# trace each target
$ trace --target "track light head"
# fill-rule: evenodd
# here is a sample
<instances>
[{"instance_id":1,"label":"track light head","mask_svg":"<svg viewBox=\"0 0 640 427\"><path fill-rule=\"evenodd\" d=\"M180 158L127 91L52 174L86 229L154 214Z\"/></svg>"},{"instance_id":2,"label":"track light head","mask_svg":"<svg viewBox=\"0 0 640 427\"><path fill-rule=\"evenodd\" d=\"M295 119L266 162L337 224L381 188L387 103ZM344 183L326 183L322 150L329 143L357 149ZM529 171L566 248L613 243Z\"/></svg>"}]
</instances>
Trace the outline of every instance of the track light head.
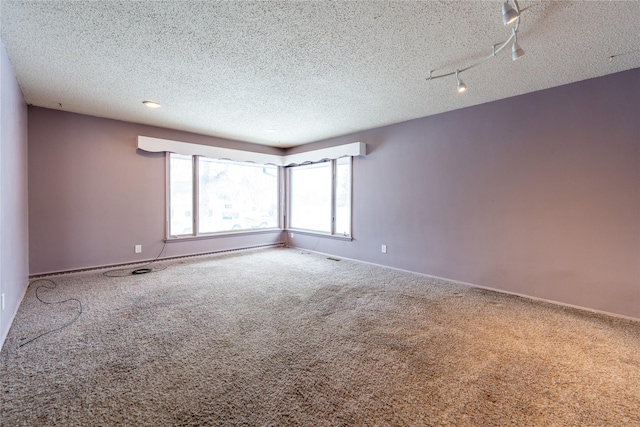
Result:
<instances>
[{"instance_id":1,"label":"track light head","mask_svg":"<svg viewBox=\"0 0 640 427\"><path fill-rule=\"evenodd\" d=\"M435 75L433 70L429 71L429 75L427 79L429 81L441 78L449 77L455 74L457 82L457 89L458 93L466 92L467 88L466 84L460 80L459 76L460 72L465 72L482 64L486 61L495 56L501 51L508 48L509 44L512 44L512 60L515 61L524 56L525 52L519 45L517 39L517 34L520 24L520 14L528 8L521 9L518 0L502 0L502 7L503 21L505 25L514 24L509 28L513 35L503 42L492 45L492 51L490 55L464 67L447 71L441 72ZM617 55L613 55L609 59L611 62Z\"/></svg>"},{"instance_id":2,"label":"track light head","mask_svg":"<svg viewBox=\"0 0 640 427\"><path fill-rule=\"evenodd\" d=\"M457 85L457 89L458 93L462 93L466 91L467 89L466 83L465 85L460 79L458 74L460 73L457 71L456 70Z\"/></svg>"},{"instance_id":3,"label":"track light head","mask_svg":"<svg viewBox=\"0 0 640 427\"><path fill-rule=\"evenodd\" d=\"M513 35L512 54L512 60L515 61L520 58L525 54L524 50L519 46L517 36L517 32L515 28L511 31L513 31Z\"/></svg>"},{"instance_id":4,"label":"track light head","mask_svg":"<svg viewBox=\"0 0 640 427\"><path fill-rule=\"evenodd\" d=\"M504 25L508 25L516 21L519 17L519 13L510 6L508 0L503 3L502 7L502 11L503 21Z\"/></svg>"},{"instance_id":5,"label":"track light head","mask_svg":"<svg viewBox=\"0 0 640 427\"><path fill-rule=\"evenodd\" d=\"M515 61L520 58L525 54L524 50L521 48L517 42L514 42L512 46L512 60Z\"/></svg>"}]
</instances>

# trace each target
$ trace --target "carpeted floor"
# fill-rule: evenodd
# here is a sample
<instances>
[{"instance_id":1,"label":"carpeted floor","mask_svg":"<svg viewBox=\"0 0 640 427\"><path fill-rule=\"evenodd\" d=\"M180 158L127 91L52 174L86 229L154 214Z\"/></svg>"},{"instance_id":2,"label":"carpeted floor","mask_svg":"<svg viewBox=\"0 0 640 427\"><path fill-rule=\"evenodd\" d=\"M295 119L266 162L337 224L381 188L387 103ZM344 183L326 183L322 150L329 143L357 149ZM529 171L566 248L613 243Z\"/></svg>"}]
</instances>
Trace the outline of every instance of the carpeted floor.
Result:
<instances>
[{"instance_id":1,"label":"carpeted floor","mask_svg":"<svg viewBox=\"0 0 640 427\"><path fill-rule=\"evenodd\" d=\"M47 301L77 298L84 309L75 324L19 347L21 343L73 319L80 307L76 301L46 306L35 298L36 283L29 288L0 356L1 392L0 425L136 425L297 426L500 426L640 426L640 323L623 320L463 286L346 260L336 261L298 250L281 248L188 259L153 274L112 278L96 273L55 277L57 289L40 289L39 296Z\"/></svg>"}]
</instances>

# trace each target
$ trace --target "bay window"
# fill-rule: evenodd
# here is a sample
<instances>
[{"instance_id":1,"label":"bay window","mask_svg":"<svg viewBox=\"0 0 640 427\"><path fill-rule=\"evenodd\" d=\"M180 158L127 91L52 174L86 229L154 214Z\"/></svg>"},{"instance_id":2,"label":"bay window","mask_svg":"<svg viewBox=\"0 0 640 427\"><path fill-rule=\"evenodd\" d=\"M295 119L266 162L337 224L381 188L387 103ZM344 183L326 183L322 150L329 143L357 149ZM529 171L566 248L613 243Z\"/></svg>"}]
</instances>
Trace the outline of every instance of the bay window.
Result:
<instances>
[{"instance_id":1,"label":"bay window","mask_svg":"<svg viewBox=\"0 0 640 427\"><path fill-rule=\"evenodd\" d=\"M365 146L362 142L287 155L264 154L143 137L139 137L139 148L150 152L167 151L167 238L195 237L267 229L284 229L313 234L352 239L352 156L365 156ZM245 161L221 160L213 156L227 157Z\"/></svg>"}]
</instances>

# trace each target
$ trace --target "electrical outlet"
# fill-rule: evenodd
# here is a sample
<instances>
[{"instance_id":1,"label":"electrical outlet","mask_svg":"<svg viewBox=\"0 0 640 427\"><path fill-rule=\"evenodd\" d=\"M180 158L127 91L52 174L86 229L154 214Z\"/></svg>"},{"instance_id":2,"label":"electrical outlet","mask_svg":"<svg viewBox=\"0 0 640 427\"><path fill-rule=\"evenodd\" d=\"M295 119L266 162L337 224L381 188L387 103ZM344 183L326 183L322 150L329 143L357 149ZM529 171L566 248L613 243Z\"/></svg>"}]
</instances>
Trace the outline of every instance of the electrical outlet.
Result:
<instances>
[{"instance_id":1,"label":"electrical outlet","mask_svg":"<svg viewBox=\"0 0 640 427\"><path fill-rule=\"evenodd\" d=\"M383 253L387 253L387 245L383 245L385 244L381 245L381 252Z\"/></svg>"},{"instance_id":2,"label":"electrical outlet","mask_svg":"<svg viewBox=\"0 0 640 427\"><path fill-rule=\"evenodd\" d=\"M5 309L5 295L3 292L0 296L1 304L1 311L4 311Z\"/></svg>"},{"instance_id":3,"label":"electrical outlet","mask_svg":"<svg viewBox=\"0 0 640 427\"><path fill-rule=\"evenodd\" d=\"M135 245L135 253L141 253L142 251L142 245Z\"/></svg>"}]
</instances>

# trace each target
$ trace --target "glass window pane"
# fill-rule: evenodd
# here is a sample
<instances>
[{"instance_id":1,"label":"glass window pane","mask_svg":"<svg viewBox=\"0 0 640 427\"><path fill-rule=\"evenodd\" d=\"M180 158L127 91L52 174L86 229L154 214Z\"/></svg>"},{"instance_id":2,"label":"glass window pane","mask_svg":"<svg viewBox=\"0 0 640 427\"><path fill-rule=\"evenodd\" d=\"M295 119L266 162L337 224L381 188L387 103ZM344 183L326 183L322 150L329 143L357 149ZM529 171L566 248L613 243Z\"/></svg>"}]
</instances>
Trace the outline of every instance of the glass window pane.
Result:
<instances>
[{"instance_id":1,"label":"glass window pane","mask_svg":"<svg viewBox=\"0 0 640 427\"><path fill-rule=\"evenodd\" d=\"M199 233L206 233L267 228L276 228L278 224L278 168L273 166L246 164L199 157L199 218L198 223Z\"/></svg>"},{"instance_id":2,"label":"glass window pane","mask_svg":"<svg viewBox=\"0 0 640 427\"><path fill-rule=\"evenodd\" d=\"M170 153L170 176L169 180L170 194L170 235L175 236L180 235L193 234L193 167L192 156L181 155Z\"/></svg>"},{"instance_id":3,"label":"glass window pane","mask_svg":"<svg viewBox=\"0 0 640 427\"><path fill-rule=\"evenodd\" d=\"M290 227L331 233L331 201L332 193L331 189L332 173L330 162L290 168Z\"/></svg>"},{"instance_id":4,"label":"glass window pane","mask_svg":"<svg viewBox=\"0 0 640 427\"><path fill-rule=\"evenodd\" d=\"M336 160L336 207L335 234L347 236L351 235L351 157L341 158Z\"/></svg>"}]
</instances>

